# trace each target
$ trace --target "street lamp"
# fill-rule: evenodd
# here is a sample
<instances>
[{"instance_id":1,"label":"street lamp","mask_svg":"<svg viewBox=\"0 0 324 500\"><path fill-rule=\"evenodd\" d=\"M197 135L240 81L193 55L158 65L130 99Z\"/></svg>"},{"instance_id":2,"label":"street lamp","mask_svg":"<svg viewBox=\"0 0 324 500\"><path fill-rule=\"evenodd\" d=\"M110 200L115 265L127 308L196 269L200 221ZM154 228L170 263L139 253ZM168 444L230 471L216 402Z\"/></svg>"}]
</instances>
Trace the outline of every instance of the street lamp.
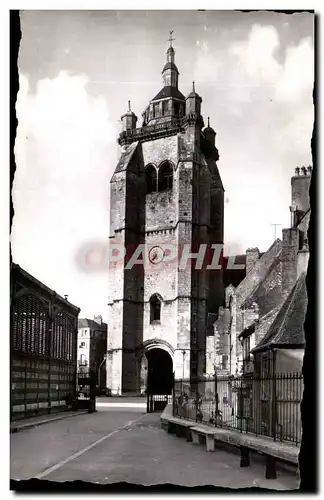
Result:
<instances>
[{"instance_id":1,"label":"street lamp","mask_svg":"<svg viewBox=\"0 0 324 500\"><path fill-rule=\"evenodd\" d=\"M184 363L186 352L185 350L182 351L183 360L183 364L182 377L182 381L184 378Z\"/></svg>"}]
</instances>

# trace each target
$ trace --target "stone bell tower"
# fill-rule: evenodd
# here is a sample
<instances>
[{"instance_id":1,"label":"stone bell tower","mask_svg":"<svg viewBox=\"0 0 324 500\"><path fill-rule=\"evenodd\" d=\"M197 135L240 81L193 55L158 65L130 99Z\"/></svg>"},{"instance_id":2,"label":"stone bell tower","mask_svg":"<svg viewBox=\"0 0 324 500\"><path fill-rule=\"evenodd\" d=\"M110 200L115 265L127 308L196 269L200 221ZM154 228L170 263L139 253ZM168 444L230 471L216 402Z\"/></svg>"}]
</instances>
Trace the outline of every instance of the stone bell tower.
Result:
<instances>
[{"instance_id":1,"label":"stone bell tower","mask_svg":"<svg viewBox=\"0 0 324 500\"><path fill-rule=\"evenodd\" d=\"M215 145L216 134L209 124L205 129L201 109L202 101L193 84L191 92L186 98L178 88L179 72L175 62L175 54L171 36L162 73L163 86L144 111L142 126L137 128L137 118L130 108L122 117L123 130L118 141L121 147L121 156L111 180L110 255L118 255L119 249L126 248L124 260L114 257L109 270L110 292L108 304L107 387L113 394L142 393L149 376L161 385L174 371L176 379L193 377L204 373L207 316L209 312L216 312L223 303L224 293L221 269L207 270L205 264L198 266L199 257L204 256L204 249L199 245L223 244L223 225L224 191L217 165L218 151ZM198 259L186 259L195 253ZM139 262L144 257L144 264Z\"/></svg>"}]
</instances>

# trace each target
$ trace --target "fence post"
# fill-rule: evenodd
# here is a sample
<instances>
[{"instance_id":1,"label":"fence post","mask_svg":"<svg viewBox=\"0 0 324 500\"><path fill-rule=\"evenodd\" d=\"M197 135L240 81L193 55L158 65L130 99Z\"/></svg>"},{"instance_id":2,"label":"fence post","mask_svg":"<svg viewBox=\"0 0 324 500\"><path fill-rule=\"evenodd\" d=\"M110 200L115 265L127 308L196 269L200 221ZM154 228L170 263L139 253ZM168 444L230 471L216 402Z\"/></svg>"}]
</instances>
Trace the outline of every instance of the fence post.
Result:
<instances>
[{"instance_id":1,"label":"fence post","mask_svg":"<svg viewBox=\"0 0 324 500\"><path fill-rule=\"evenodd\" d=\"M175 372L173 372L172 385L172 415L175 416Z\"/></svg>"},{"instance_id":2,"label":"fence post","mask_svg":"<svg viewBox=\"0 0 324 500\"><path fill-rule=\"evenodd\" d=\"M146 391L147 401L147 406L146 410L148 414L150 411L150 405L149 403L150 395L148 387L147 388L147 393Z\"/></svg>"},{"instance_id":3,"label":"fence post","mask_svg":"<svg viewBox=\"0 0 324 500\"><path fill-rule=\"evenodd\" d=\"M244 405L243 398L243 383L242 376L240 376L241 385L240 390L239 402L240 404L240 431L242 434L243 430L243 403Z\"/></svg>"},{"instance_id":4,"label":"fence post","mask_svg":"<svg viewBox=\"0 0 324 500\"><path fill-rule=\"evenodd\" d=\"M275 361L275 351L273 353L272 381L272 429L272 433L274 441L276 441L276 423L277 419L276 415L277 411L276 410L277 403L276 402L276 382Z\"/></svg>"},{"instance_id":5,"label":"fence post","mask_svg":"<svg viewBox=\"0 0 324 500\"><path fill-rule=\"evenodd\" d=\"M217 424L219 415L219 402L218 391L218 387L217 372L215 368L214 378L215 376L215 425L217 428Z\"/></svg>"},{"instance_id":6,"label":"fence post","mask_svg":"<svg viewBox=\"0 0 324 500\"><path fill-rule=\"evenodd\" d=\"M196 423L198 420L198 389L196 385L196 405L195 403L196 411Z\"/></svg>"}]
</instances>

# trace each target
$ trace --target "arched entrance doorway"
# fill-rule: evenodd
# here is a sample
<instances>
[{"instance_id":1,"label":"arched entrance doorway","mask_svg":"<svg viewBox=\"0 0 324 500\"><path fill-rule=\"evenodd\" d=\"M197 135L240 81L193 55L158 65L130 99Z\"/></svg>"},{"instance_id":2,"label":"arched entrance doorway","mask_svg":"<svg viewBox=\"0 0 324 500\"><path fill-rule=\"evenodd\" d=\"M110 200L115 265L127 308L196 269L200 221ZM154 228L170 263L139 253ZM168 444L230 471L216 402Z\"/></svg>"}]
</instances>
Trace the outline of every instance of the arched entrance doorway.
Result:
<instances>
[{"instance_id":1,"label":"arched entrance doorway","mask_svg":"<svg viewBox=\"0 0 324 500\"><path fill-rule=\"evenodd\" d=\"M172 393L173 375L173 364L171 356L166 350L159 348L151 348L145 354L147 361L147 389L150 393L167 395Z\"/></svg>"}]
</instances>

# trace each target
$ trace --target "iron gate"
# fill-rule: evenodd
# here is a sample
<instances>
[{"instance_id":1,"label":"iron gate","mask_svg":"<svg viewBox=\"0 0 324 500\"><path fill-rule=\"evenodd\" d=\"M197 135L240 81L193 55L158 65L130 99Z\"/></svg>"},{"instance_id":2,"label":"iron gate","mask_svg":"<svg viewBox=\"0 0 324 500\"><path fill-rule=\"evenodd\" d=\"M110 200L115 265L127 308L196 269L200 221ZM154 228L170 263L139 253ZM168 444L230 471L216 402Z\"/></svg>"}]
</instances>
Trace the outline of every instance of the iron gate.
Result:
<instances>
[{"instance_id":1,"label":"iron gate","mask_svg":"<svg viewBox=\"0 0 324 500\"><path fill-rule=\"evenodd\" d=\"M172 389L170 394L162 394L157 391L155 387L150 387L149 378L147 380L147 413L158 412L163 411L167 404L172 402L173 398L174 380L174 374L173 372Z\"/></svg>"}]
</instances>

